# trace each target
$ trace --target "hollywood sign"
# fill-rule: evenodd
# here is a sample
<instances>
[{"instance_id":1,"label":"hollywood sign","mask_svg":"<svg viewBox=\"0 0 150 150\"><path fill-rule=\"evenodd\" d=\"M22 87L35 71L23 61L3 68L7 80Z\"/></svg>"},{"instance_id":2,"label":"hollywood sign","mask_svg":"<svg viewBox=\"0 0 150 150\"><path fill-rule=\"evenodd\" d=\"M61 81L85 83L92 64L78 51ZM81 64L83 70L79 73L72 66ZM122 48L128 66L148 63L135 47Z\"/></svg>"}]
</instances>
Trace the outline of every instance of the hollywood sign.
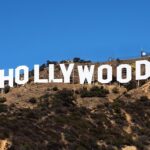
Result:
<instances>
[{"instance_id":1,"label":"hollywood sign","mask_svg":"<svg viewBox=\"0 0 150 150\"><path fill-rule=\"evenodd\" d=\"M55 75L55 65L53 64L49 64L48 69L49 72L48 79L40 79L40 66L38 65L34 65L34 83L70 83L71 75L73 72L75 64L73 62L66 67L66 65L64 64L59 64L61 73L62 73L62 78L56 78ZM0 88L4 88L5 84L5 81L8 81L8 86L13 87L15 83L19 85L23 85L27 83L29 80L29 67L25 66L20 66L15 69L10 69L9 68L8 73L7 77L5 74L5 70L0 70ZM79 79L79 84L83 84L86 82L91 85L95 70L95 65L89 65L91 66L83 65L78 65L77 68ZM129 64L121 64L116 67L116 80L120 83L127 83L131 81L133 76L132 73L133 73L132 68ZM144 80L150 77L150 62L146 60L135 61L135 79L138 80ZM100 83L104 84L109 83L112 81L113 77L113 70L111 65L105 64L104 65L100 65L97 69L97 81ZM145 69L145 73L143 75L142 71L142 68L143 64ZM105 70L107 74L106 76L108 77L104 78L103 76L104 70ZM126 73L125 78L123 75L123 70L126 70Z\"/></svg>"}]
</instances>

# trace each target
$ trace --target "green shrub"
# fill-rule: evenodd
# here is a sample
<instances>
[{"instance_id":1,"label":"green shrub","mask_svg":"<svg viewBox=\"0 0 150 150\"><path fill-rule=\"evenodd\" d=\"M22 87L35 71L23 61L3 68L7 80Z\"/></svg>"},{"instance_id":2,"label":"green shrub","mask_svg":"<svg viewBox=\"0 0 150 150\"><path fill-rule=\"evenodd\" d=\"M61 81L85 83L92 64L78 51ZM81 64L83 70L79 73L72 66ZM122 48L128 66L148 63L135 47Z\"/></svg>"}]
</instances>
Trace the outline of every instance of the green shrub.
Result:
<instances>
[{"instance_id":1,"label":"green shrub","mask_svg":"<svg viewBox=\"0 0 150 150\"><path fill-rule=\"evenodd\" d=\"M85 88L82 89L80 93L81 93L81 97L83 98L84 97L105 97L108 93L109 95L109 92L106 88L105 90L103 86L99 87L98 86L94 86L89 90L88 90Z\"/></svg>"},{"instance_id":2,"label":"green shrub","mask_svg":"<svg viewBox=\"0 0 150 150\"><path fill-rule=\"evenodd\" d=\"M0 113L5 112L7 112L8 108L7 105L3 104L0 104Z\"/></svg>"},{"instance_id":3,"label":"green shrub","mask_svg":"<svg viewBox=\"0 0 150 150\"><path fill-rule=\"evenodd\" d=\"M88 88L82 88L84 89L80 89L80 94L82 98L87 97L93 97L89 94L92 94L86 89Z\"/></svg>"},{"instance_id":4,"label":"green shrub","mask_svg":"<svg viewBox=\"0 0 150 150\"><path fill-rule=\"evenodd\" d=\"M5 97L0 97L0 103L5 103L7 101Z\"/></svg>"},{"instance_id":5,"label":"green shrub","mask_svg":"<svg viewBox=\"0 0 150 150\"><path fill-rule=\"evenodd\" d=\"M121 112L121 103L117 98L112 104L112 108L114 109L115 113L120 114Z\"/></svg>"},{"instance_id":6,"label":"green shrub","mask_svg":"<svg viewBox=\"0 0 150 150\"><path fill-rule=\"evenodd\" d=\"M51 95L48 93L44 94L44 95L39 98L41 99L49 99Z\"/></svg>"},{"instance_id":7,"label":"green shrub","mask_svg":"<svg viewBox=\"0 0 150 150\"><path fill-rule=\"evenodd\" d=\"M148 101L150 99L146 96L141 96L140 99L140 101Z\"/></svg>"},{"instance_id":8,"label":"green shrub","mask_svg":"<svg viewBox=\"0 0 150 150\"><path fill-rule=\"evenodd\" d=\"M10 86L6 86L4 89L5 94L9 93L10 89Z\"/></svg>"},{"instance_id":9,"label":"green shrub","mask_svg":"<svg viewBox=\"0 0 150 150\"><path fill-rule=\"evenodd\" d=\"M76 91L75 89L75 94L78 94L76 95L80 94L80 91L82 90L78 89Z\"/></svg>"},{"instance_id":10,"label":"green shrub","mask_svg":"<svg viewBox=\"0 0 150 150\"><path fill-rule=\"evenodd\" d=\"M74 105L73 101L75 100L74 92L72 90L64 89L59 91L58 91L55 95L53 99L53 105L58 106L59 105L60 106L61 105L69 107L69 106L73 106Z\"/></svg>"},{"instance_id":11,"label":"green shrub","mask_svg":"<svg viewBox=\"0 0 150 150\"><path fill-rule=\"evenodd\" d=\"M124 96L128 97L126 98L131 98L131 94L130 94L126 92L125 91Z\"/></svg>"},{"instance_id":12,"label":"green shrub","mask_svg":"<svg viewBox=\"0 0 150 150\"><path fill-rule=\"evenodd\" d=\"M29 99L29 102L33 104L37 103L37 102L36 98L33 97Z\"/></svg>"},{"instance_id":13,"label":"green shrub","mask_svg":"<svg viewBox=\"0 0 150 150\"><path fill-rule=\"evenodd\" d=\"M58 87L53 87L53 91L58 91Z\"/></svg>"},{"instance_id":14,"label":"green shrub","mask_svg":"<svg viewBox=\"0 0 150 150\"><path fill-rule=\"evenodd\" d=\"M124 85L124 86L128 91L133 89L137 88L137 82L132 80L132 81Z\"/></svg>"}]
</instances>

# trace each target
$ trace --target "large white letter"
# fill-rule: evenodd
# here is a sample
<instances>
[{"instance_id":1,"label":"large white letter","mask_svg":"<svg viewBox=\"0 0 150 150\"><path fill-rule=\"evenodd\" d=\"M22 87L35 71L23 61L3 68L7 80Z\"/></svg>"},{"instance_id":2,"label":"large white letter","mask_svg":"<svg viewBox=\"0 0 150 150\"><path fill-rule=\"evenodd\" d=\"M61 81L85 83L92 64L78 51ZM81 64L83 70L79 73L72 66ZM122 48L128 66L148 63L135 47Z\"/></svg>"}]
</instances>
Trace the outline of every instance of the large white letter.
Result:
<instances>
[{"instance_id":1,"label":"large white letter","mask_svg":"<svg viewBox=\"0 0 150 150\"><path fill-rule=\"evenodd\" d=\"M39 79L40 73L39 75L40 69L39 70L40 66L38 65L34 65L34 82L37 83L48 83L48 79Z\"/></svg>"},{"instance_id":2,"label":"large white letter","mask_svg":"<svg viewBox=\"0 0 150 150\"><path fill-rule=\"evenodd\" d=\"M62 83L63 80L61 79L55 79L54 76L54 64L49 64L49 82L60 83Z\"/></svg>"},{"instance_id":3,"label":"large white letter","mask_svg":"<svg viewBox=\"0 0 150 150\"><path fill-rule=\"evenodd\" d=\"M109 65L103 65L99 67L98 68L98 81L101 83L108 83L112 81L112 67ZM103 79L103 74L104 76L103 70L106 69L107 71L107 79Z\"/></svg>"},{"instance_id":4,"label":"large white letter","mask_svg":"<svg viewBox=\"0 0 150 150\"><path fill-rule=\"evenodd\" d=\"M13 87L13 76L14 70L13 69L9 69L9 73L8 74L10 75L6 76L4 74L4 70L0 70L0 88L4 88L5 87L5 83L4 85L5 81L8 81L8 85L11 87Z\"/></svg>"},{"instance_id":5,"label":"large white letter","mask_svg":"<svg viewBox=\"0 0 150 150\"><path fill-rule=\"evenodd\" d=\"M136 80L144 80L150 77L150 62L146 60L142 60L140 61L136 61ZM146 66L145 67L145 73L146 74L142 75L142 65Z\"/></svg>"},{"instance_id":6,"label":"large white letter","mask_svg":"<svg viewBox=\"0 0 150 150\"><path fill-rule=\"evenodd\" d=\"M117 81L121 83L129 83L127 82L131 81L132 77L132 69L130 65L126 64L121 64L123 65L119 65L117 68ZM122 73L123 69L126 69L126 77L124 80L123 78L122 74L123 75Z\"/></svg>"},{"instance_id":7,"label":"large white letter","mask_svg":"<svg viewBox=\"0 0 150 150\"><path fill-rule=\"evenodd\" d=\"M75 64L69 64L68 68L67 70L64 64L60 64L60 67L64 77L64 83L70 83L70 78L74 65Z\"/></svg>"},{"instance_id":8,"label":"large white letter","mask_svg":"<svg viewBox=\"0 0 150 150\"><path fill-rule=\"evenodd\" d=\"M16 68L15 73L15 82L20 85L23 84L27 83L29 79L29 68L26 66L20 66ZM22 69L24 73L23 74L24 77L22 78L24 79L20 79L20 72Z\"/></svg>"},{"instance_id":9,"label":"large white letter","mask_svg":"<svg viewBox=\"0 0 150 150\"><path fill-rule=\"evenodd\" d=\"M85 67L84 65L84 70L82 66L78 66L78 70L80 82L80 84L84 84L85 82L86 79L89 85L90 84L91 84L94 71L94 67L96 66L92 65L91 64L90 69L89 71L87 64Z\"/></svg>"}]
</instances>

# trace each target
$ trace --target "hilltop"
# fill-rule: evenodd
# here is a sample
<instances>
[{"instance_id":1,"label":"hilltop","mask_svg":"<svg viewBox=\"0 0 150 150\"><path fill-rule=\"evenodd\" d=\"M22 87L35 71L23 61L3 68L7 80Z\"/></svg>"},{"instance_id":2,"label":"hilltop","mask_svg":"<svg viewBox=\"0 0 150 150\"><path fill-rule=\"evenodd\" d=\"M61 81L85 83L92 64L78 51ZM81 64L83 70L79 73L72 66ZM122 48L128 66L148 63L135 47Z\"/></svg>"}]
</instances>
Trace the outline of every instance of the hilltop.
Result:
<instances>
[{"instance_id":1,"label":"hilltop","mask_svg":"<svg viewBox=\"0 0 150 150\"><path fill-rule=\"evenodd\" d=\"M6 149L11 150L60 150L101 150L150 150L150 95L150 80L144 81L139 84L134 80L127 85L119 84L114 80L111 84L102 85L95 82L91 85L80 85L75 83L75 81L70 84L34 84L32 81L32 74L29 83L23 86L17 86L0 95L0 149L2 150ZM47 70L45 65L41 70L41 77L46 77ZM112 62L108 62L114 65L121 62L116 61ZM133 64L134 61L132 60L127 62ZM87 62L85 63L92 64L92 62Z\"/></svg>"}]
</instances>

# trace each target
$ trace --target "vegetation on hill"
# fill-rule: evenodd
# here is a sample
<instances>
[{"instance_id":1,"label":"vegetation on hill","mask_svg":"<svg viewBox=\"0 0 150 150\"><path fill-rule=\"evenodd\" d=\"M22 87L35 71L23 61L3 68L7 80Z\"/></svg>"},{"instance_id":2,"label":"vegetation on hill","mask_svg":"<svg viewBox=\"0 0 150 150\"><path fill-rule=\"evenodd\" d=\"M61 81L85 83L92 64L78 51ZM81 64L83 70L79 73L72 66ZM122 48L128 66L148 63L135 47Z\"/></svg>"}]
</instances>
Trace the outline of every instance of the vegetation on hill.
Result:
<instances>
[{"instance_id":1,"label":"vegetation on hill","mask_svg":"<svg viewBox=\"0 0 150 150\"><path fill-rule=\"evenodd\" d=\"M3 107L7 105L0 105L0 139L10 139L12 143L9 150L56 150L63 149L70 150L92 150L115 150L113 149L119 150L127 145L130 146L130 145L135 146L140 150L145 149L145 146L149 144L150 140L150 123L149 119L150 113L149 109L150 105L150 100L146 97L142 97L138 100L134 102L126 102L121 99L117 99L111 103L107 102L97 106L95 110L91 110L85 107L78 107L76 100L78 95L83 93L82 92L77 94L72 90L65 89L59 90L58 89L52 94L46 93L39 98L33 98L29 99L29 103L33 104L37 103L37 106L32 109L28 108L17 108L13 105L5 107ZM105 88L99 87L94 87L89 90L85 91L87 92L94 93L93 96L103 96L108 93ZM130 116L131 120L127 119L127 114ZM130 132L126 131L126 128L130 128Z\"/></svg>"},{"instance_id":2,"label":"vegetation on hill","mask_svg":"<svg viewBox=\"0 0 150 150\"><path fill-rule=\"evenodd\" d=\"M82 98L87 97L106 97L107 94L109 94L109 92L106 88L105 90L103 86L99 87L100 86L94 86L89 90L86 89L88 88L82 88L80 91L81 96Z\"/></svg>"}]
</instances>

